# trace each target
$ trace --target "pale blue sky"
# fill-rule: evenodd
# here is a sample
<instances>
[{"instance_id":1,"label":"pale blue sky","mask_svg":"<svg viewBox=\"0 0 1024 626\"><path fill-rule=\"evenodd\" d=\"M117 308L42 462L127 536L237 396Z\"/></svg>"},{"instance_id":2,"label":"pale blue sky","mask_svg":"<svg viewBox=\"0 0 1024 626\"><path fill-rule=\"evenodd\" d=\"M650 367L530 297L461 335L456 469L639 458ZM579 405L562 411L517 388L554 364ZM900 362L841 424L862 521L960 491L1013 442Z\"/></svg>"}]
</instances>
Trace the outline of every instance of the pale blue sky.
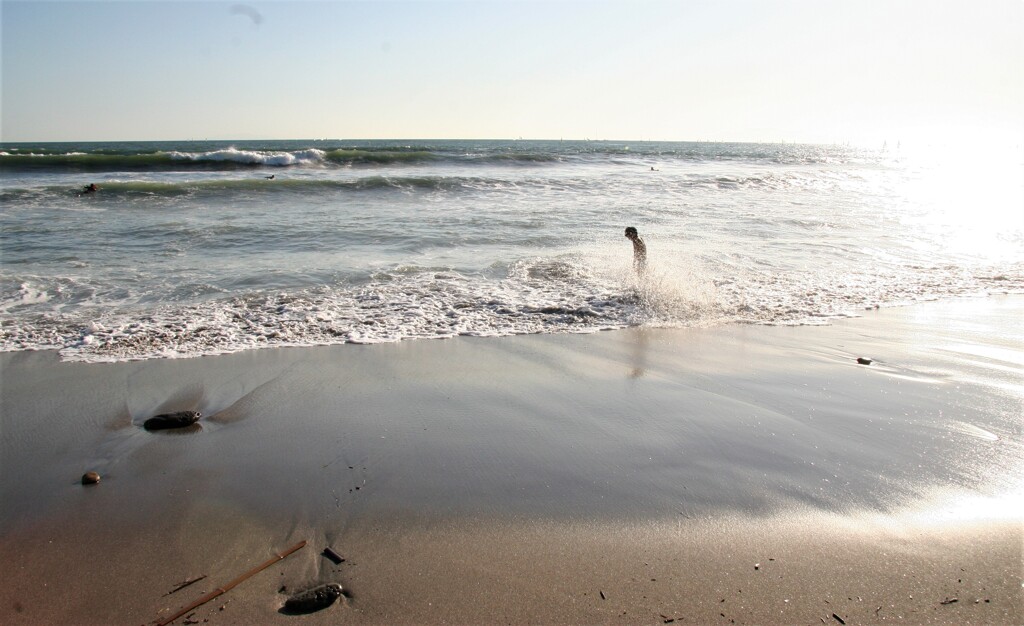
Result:
<instances>
[{"instance_id":1,"label":"pale blue sky","mask_svg":"<svg viewBox=\"0 0 1024 626\"><path fill-rule=\"evenodd\" d=\"M1024 141L1024 0L776 0L654 1L282 2L15 2L2 0L2 107L0 137L5 141L308 138L557 138L845 142L926 141L938 135Z\"/></svg>"}]
</instances>

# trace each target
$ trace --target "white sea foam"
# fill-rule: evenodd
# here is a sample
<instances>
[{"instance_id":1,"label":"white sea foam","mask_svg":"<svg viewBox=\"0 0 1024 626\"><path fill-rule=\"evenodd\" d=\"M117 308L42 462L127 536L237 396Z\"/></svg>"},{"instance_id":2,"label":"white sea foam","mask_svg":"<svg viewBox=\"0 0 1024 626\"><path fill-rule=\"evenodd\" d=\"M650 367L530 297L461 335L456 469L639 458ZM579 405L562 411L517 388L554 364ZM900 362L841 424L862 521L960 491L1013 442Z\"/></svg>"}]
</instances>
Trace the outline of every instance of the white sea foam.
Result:
<instances>
[{"instance_id":1,"label":"white sea foam","mask_svg":"<svg viewBox=\"0 0 1024 626\"><path fill-rule=\"evenodd\" d=\"M13 308L21 306L40 304L50 301L50 296L44 289L40 289L28 283L21 283L18 287L17 291L9 296L5 294L0 297L0 312L6 313Z\"/></svg>"},{"instance_id":2,"label":"white sea foam","mask_svg":"<svg viewBox=\"0 0 1024 626\"><path fill-rule=\"evenodd\" d=\"M585 258L572 256L555 259L539 258L520 260L510 265L505 276L497 279L451 271L405 266L377 273L370 283L215 298L204 302L150 307L93 307L68 315L43 315L0 328L0 349L57 348L67 360L100 361L209 355L263 347L308 346L348 343L377 343L462 336L502 336L539 333L593 332L632 326L689 327L738 322L775 325L822 324L831 319L856 315L878 303L906 302L937 297L929 289L867 281L859 285L816 284L814 289L780 279L745 283L711 280L697 268L681 273L654 264L644 277L589 264ZM977 285L965 283L959 295L974 295ZM950 295L949 282L943 282L942 296ZM1024 291L1024 281L1017 281L1017 288Z\"/></svg>"}]
</instances>

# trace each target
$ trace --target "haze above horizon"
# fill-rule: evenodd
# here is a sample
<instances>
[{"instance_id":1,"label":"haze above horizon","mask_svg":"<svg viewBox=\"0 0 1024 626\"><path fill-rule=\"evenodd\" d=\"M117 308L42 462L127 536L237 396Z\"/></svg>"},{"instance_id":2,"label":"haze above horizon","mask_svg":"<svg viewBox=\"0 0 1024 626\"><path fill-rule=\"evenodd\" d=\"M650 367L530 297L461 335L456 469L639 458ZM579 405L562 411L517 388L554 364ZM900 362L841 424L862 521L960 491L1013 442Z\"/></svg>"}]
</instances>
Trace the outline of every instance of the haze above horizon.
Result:
<instances>
[{"instance_id":1,"label":"haze above horizon","mask_svg":"<svg viewBox=\"0 0 1024 626\"><path fill-rule=\"evenodd\" d=\"M788 142L873 144L943 140L1021 143L1024 136L1024 2L1017 0L970 1L818 2L812 0L691 2L482 1L476 2L33 2L3 0L0 138L5 142L340 138L353 139L573 139Z\"/></svg>"}]
</instances>

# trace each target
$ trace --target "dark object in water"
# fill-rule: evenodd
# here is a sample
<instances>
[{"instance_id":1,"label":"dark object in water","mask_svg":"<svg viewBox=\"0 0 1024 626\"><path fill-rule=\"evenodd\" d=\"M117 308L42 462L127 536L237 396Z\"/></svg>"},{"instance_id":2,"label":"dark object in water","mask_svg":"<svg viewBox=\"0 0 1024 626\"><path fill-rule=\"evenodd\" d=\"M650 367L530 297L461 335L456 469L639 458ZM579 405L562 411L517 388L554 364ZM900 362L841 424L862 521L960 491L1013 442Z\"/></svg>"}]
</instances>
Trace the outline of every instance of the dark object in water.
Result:
<instances>
[{"instance_id":1,"label":"dark object in water","mask_svg":"<svg viewBox=\"0 0 1024 626\"><path fill-rule=\"evenodd\" d=\"M342 585L335 583L329 583L295 594L286 600L283 611L292 614L306 614L321 610L330 606L342 595Z\"/></svg>"},{"instance_id":2,"label":"dark object in water","mask_svg":"<svg viewBox=\"0 0 1024 626\"><path fill-rule=\"evenodd\" d=\"M81 483L84 485L90 485L99 483L101 479L100 475L94 471L89 471L84 474L81 479Z\"/></svg>"},{"instance_id":3,"label":"dark object in water","mask_svg":"<svg viewBox=\"0 0 1024 626\"><path fill-rule=\"evenodd\" d=\"M186 427L196 423L201 418L201 413L196 411L182 411L178 412L158 415L146 420L143 425L146 430L158 430L180 428Z\"/></svg>"},{"instance_id":4,"label":"dark object in water","mask_svg":"<svg viewBox=\"0 0 1024 626\"><path fill-rule=\"evenodd\" d=\"M342 557L330 547L326 547L323 551L322 554L327 558L337 565L343 562L346 560Z\"/></svg>"},{"instance_id":5,"label":"dark object in water","mask_svg":"<svg viewBox=\"0 0 1024 626\"><path fill-rule=\"evenodd\" d=\"M857 359L857 363L860 364L865 365L869 365L872 363L872 359L863 357L858 357Z\"/></svg>"}]
</instances>

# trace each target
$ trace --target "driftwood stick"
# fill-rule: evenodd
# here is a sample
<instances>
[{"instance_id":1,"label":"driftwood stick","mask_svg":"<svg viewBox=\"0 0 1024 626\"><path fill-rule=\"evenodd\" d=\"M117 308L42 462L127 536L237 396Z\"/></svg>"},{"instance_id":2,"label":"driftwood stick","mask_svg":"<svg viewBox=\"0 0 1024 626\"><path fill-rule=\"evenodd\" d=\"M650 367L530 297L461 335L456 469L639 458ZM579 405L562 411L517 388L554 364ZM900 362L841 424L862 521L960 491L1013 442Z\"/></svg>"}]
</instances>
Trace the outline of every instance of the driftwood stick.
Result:
<instances>
[{"instance_id":1,"label":"driftwood stick","mask_svg":"<svg viewBox=\"0 0 1024 626\"><path fill-rule=\"evenodd\" d=\"M163 595L167 596L177 592L203 579L207 578L206 574L197 577L192 579L187 579L178 584L174 589Z\"/></svg>"},{"instance_id":2,"label":"driftwood stick","mask_svg":"<svg viewBox=\"0 0 1024 626\"><path fill-rule=\"evenodd\" d=\"M241 575L227 584L208 593L191 604L187 607L182 609L173 615L158 622L158 626L166 626L180 617L186 614L200 606L225 593L247 579L288 556L305 546L307 542L303 540L293 546L281 554L277 554L272 558Z\"/></svg>"}]
</instances>

